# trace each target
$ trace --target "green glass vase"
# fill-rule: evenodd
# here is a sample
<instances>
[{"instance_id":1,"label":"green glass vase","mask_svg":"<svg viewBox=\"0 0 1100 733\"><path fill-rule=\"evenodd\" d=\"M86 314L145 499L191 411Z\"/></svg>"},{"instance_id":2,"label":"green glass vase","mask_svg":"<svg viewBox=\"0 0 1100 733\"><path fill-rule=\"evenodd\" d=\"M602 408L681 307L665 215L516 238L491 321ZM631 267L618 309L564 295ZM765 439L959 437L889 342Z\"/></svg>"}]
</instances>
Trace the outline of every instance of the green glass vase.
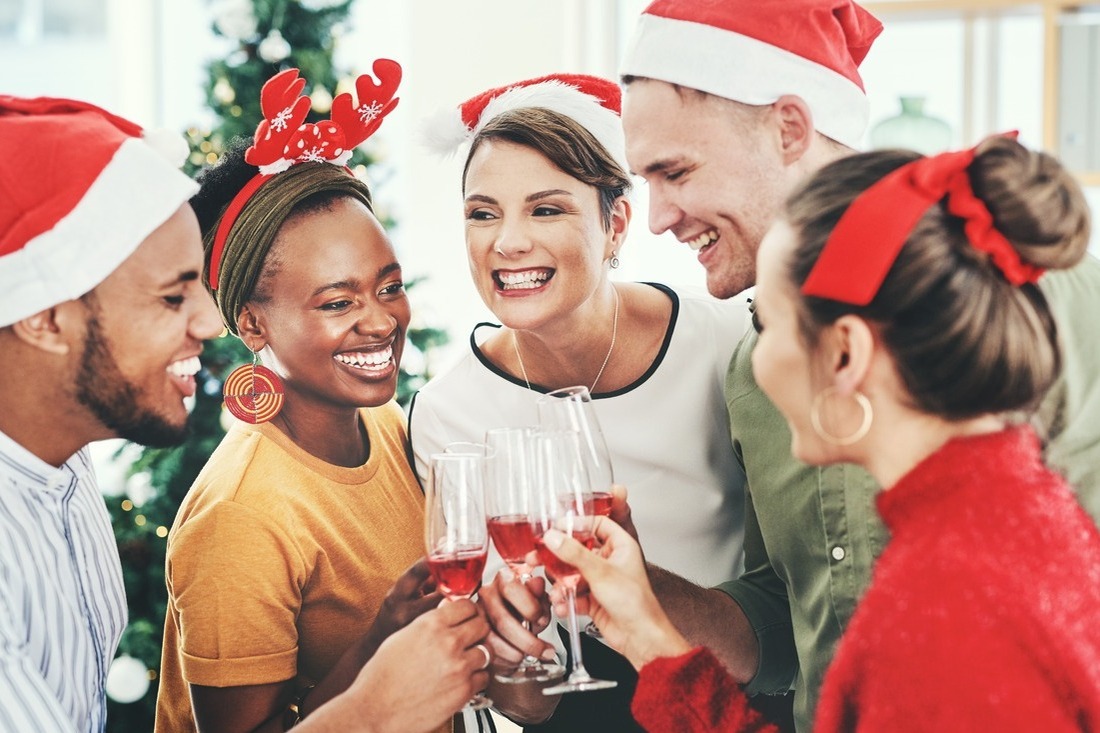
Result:
<instances>
[{"instance_id":1,"label":"green glass vase","mask_svg":"<svg viewBox=\"0 0 1100 733\"><path fill-rule=\"evenodd\" d=\"M917 96L904 96L900 98L901 114L885 119L873 126L870 132L870 143L874 149L897 148L911 149L926 155L939 153L951 148L952 132L948 123L943 120L924 113L925 98Z\"/></svg>"}]
</instances>

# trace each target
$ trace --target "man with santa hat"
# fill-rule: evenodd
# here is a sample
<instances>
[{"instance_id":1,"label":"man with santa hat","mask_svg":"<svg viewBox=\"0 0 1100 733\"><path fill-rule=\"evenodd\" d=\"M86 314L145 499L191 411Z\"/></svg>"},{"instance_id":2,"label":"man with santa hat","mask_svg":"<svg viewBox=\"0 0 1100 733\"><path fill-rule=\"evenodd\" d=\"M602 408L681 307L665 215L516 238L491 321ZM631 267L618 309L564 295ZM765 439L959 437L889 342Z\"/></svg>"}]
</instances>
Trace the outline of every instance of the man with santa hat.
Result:
<instances>
[{"instance_id":1,"label":"man with santa hat","mask_svg":"<svg viewBox=\"0 0 1100 733\"><path fill-rule=\"evenodd\" d=\"M110 520L98 489L87 446L92 441L117 437L156 447L178 443L186 437L188 412L185 400L194 395L202 342L222 331L222 323L202 280L203 252L197 220L188 202L198 187L150 142L139 126L82 101L0 96L0 370L0 652L0 731L104 731L106 722L105 678L127 618L121 567ZM301 731L404 731L430 728L451 715L488 678L485 672L465 676L469 687L441 695L440 675L462 665L440 658L441 649L466 649L454 640L481 638L489 629L468 600L428 612L388 638L345 693L332 699L299 725ZM443 670L427 683L419 660L429 659ZM187 152L180 138L180 161Z\"/></svg>"}]
</instances>

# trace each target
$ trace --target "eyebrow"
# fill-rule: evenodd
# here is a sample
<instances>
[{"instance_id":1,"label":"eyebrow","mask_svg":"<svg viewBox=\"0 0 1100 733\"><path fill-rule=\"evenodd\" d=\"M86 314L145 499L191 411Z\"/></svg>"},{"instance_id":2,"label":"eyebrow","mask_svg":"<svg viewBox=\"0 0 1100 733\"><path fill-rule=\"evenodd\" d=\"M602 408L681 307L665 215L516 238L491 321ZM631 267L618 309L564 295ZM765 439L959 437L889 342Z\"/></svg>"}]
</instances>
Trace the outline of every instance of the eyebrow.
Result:
<instances>
[{"instance_id":1,"label":"eyebrow","mask_svg":"<svg viewBox=\"0 0 1100 733\"><path fill-rule=\"evenodd\" d=\"M573 197L572 193L563 189L551 189L533 193L525 197L525 202L530 203L550 196L559 195L563 195ZM491 197L479 194L471 194L466 197L466 202L478 202L492 204L498 204L497 200Z\"/></svg>"},{"instance_id":2,"label":"eyebrow","mask_svg":"<svg viewBox=\"0 0 1100 733\"><path fill-rule=\"evenodd\" d=\"M678 159L668 158L652 162L644 168L641 175L645 176L661 172L681 164L681 163Z\"/></svg>"},{"instance_id":3,"label":"eyebrow","mask_svg":"<svg viewBox=\"0 0 1100 733\"><path fill-rule=\"evenodd\" d=\"M315 297L327 291L347 288L352 289L358 287L360 281L352 279L333 282L323 285L319 287L312 293L311 297ZM378 269L375 275L376 280L381 279L395 272L400 271L401 266L396 260Z\"/></svg>"},{"instance_id":4,"label":"eyebrow","mask_svg":"<svg viewBox=\"0 0 1100 733\"><path fill-rule=\"evenodd\" d=\"M164 289L170 288L182 283L185 283L199 280L201 274L196 270L188 270L180 273L176 279L171 281L166 282L160 286Z\"/></svg>"}]
</instances>

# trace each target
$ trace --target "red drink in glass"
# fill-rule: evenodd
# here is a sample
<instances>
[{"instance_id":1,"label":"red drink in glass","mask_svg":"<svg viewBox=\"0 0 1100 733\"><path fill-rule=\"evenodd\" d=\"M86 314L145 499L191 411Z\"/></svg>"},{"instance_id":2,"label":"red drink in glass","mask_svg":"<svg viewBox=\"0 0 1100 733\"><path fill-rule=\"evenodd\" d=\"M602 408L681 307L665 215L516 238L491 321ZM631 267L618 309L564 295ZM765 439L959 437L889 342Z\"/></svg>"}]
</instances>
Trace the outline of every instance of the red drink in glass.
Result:
<instances>
[{"instance_id":1,"label":"red drink in glass","mask_svg":"<svg viewBox=\"0 0 1100 733\"><path fill-rule=\"evenodd\" d=\"M540 562L544 565L548 573L556 581L575 583L580 574L575 567L561 560L551 551L545 547L541 536L536 539L536 548ZM594 535L589 531L573 531L572 537L589 549L593 547L595 540Z\"/></svg>"},{"instance_id":2,"label":"red drink in glass","mask_svg":"<svg viewBox=\"0 0 1100 733\"><path fill-rule=\"evenodd\" d=\"M517 566L525 564L526 554L535 549L535 540L533 528L526 515L507 515L489 518L488 523L488 530L494 544L504 561L511 566Z\"/></svg>"},{"instance_id":3,"label":"red drink in glass","mask_svg":"<svg viewBox=\"0 0 1100 733\"><path fill-rule=\"evenodd\" d=\"M612 505L612 494L605 492L597 492L592 495L592 505L591 514L594 516L610 516Z\"/></svg>"},{"instance_id":4,"label":"red drink in glass","mask_svg":"<svg viewBox=\"0 0 1100 733\"><path fill-rule=\"evenodd\" d=\"M486 562L487 550L481 546L472 548L460 548L452 552L433 552L428 558L429 568L441 591L445 596L463 598L468 597L476 591L481 580Z\"/></svg>"}]
</instances>

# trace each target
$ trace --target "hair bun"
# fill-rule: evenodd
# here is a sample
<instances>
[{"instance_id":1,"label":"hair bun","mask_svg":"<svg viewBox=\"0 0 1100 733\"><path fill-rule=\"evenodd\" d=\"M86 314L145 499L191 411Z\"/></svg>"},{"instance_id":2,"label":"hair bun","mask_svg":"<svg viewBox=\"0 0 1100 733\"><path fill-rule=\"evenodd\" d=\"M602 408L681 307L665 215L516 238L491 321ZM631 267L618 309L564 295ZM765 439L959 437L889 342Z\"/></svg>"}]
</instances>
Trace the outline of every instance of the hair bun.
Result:
<instances>
[{"instance_id":1,"label":"hair bun","mask_svg":"<svg viewBox=\"0 0 1100 733\"><path fill-rule=\"evenodd\" d=\"M995 227L1007 238L1025 261L1044 269L1065 269L1079 262L1087 250L1090 234L1090 213L1082 189L1074 177L1052 155L1029 150L1010 137L996 135L980 144L970 170L972 189L983 200L993 217Z\"/></svg>"}]
</instances>

